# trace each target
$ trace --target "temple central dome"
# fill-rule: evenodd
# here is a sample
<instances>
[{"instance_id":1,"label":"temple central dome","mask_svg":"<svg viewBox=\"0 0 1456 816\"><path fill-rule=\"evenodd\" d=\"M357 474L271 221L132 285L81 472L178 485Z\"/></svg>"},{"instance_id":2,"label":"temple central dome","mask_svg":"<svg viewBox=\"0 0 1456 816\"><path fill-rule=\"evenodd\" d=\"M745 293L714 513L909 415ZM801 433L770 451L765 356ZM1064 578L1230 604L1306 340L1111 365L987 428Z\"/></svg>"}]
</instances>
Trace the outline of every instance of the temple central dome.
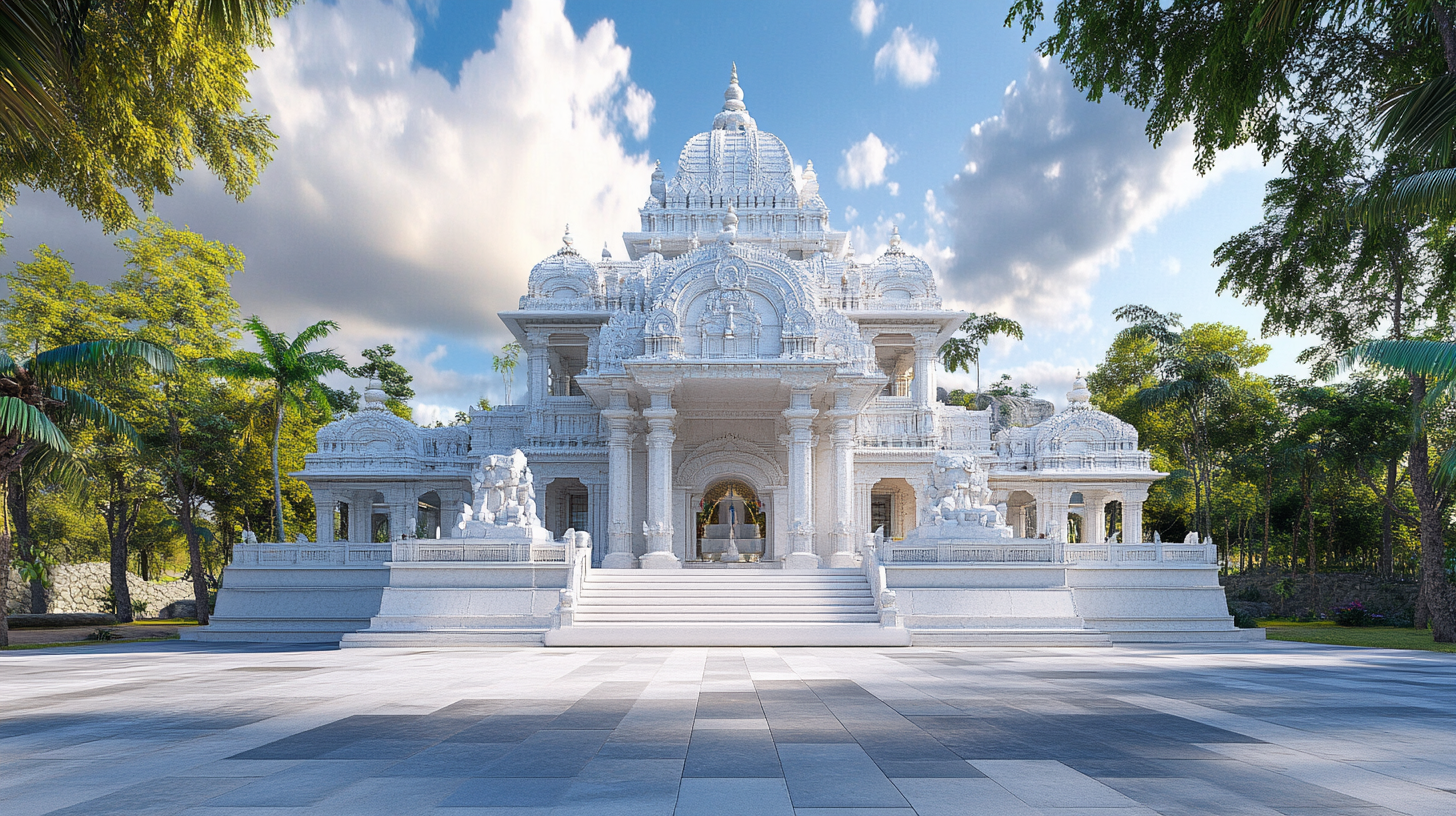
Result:
<instances>
[{"instance_id":1,"label":"temple central dome","mask_svg":"<svg viewBox=\"0 0 1456 816\"><path fill-rule=\"evenodd\" d=\"M738 81L735 64L722 109L715 117L712 130L692 136L680 154L676 175L668 186L666 207L702 206L706 197L737 199L754 196L772 199L778 206L798 206L799 193L794 180L792 158L785 144L773 134L759 131L754 120L748 113Z\"/></svg>"}]
</instances>

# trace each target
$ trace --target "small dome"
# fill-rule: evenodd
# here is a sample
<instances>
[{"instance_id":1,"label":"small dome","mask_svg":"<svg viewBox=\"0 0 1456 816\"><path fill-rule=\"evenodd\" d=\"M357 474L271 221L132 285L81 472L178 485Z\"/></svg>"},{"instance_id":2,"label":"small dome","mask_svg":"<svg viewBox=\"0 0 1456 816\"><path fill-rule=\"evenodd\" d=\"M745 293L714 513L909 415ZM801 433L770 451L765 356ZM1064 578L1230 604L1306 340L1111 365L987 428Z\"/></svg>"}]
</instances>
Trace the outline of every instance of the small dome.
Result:
<instances>
[{"instance_id":1,"label":"small dome","mask_svg":"<svg viewBox=\"0 0 1456 816\"><path fill-rule=\"evenodd\" d=\"M793 160L785 144L774 135L759 131L743 105L735 68L722 111L715 117L713 129L693 136L685 145L680 155L675 175L666 189L673 206L708 204L707 198L750 196L773 197L782 205L797 206L800 198L793 176Z\"/></svg>"},{"instance_id":2,"label":"small dome","mask_svg":"<svg viewBox=\"0 0 1456 816\"><path fill-rule=\"evenodd\" d=\"M531 271L528 281L528 298L576 299L600 294L600 284L595 267L576 251L568 224L562 240L563 245L556 253L537 264Z\"/></svg>"},{"instance_id":3,"label":"small dome","mask_svg":"<svg viewBox=\"0 0 1456 816\"><path fill-rule=\"evenodd\" d=\"M1072 390L1066 393L1069 408L1089 405L1090 401L1090 391L1088 390L1086 381L1079 371L1074 381Z\"/></svg>"}]
</instances>

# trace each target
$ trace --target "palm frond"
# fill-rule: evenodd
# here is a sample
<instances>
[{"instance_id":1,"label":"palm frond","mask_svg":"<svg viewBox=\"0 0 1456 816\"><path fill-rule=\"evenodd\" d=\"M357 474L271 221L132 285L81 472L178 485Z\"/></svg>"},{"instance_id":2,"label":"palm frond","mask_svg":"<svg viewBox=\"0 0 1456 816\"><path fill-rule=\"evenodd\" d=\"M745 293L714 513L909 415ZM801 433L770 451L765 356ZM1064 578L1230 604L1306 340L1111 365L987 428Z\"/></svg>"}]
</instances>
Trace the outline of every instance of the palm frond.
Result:
<instances>
[{"instance_id":1,"label":"palm frond","mask_svg":"<svg viewBox=\"0 0 1456 816\"><path fill-rule=\"evenodd\" d=\"M90 0L8 0L0 6L0 128L11 141L24 142L28 138L47 146L67 125L66 115L53 93L62 80L71 74L80 52L85 17L89 11Z\"/></svg>"},{"instance_id":2,"label":"palm frond","mask_svg":"<svg viewBox=\"0 0 1456 816\"><path fill-rule=\"evenodd\" d=\"M21 399L7 396L0 396L0 435L18 434L22 439L34 441L61 454L69 454L72 448L64 433L37 407Z\"/></svg>"},{"instance_id":3,"label":"palm frond","mask_svg":"<svg viewBox=\"0 0 1456 816\"><path fill-rule=\"evenodd\" d=\"M1380 340L1365 343L1353 348L1342 357L1339 368L1343 371L1361 363L1370 364L1397 372L1420 375L1446 380L1456 378L1456 343L1422 340Z\"/></svg>"},{"instance_id":4,"label":"palm frond","mask_svg":"<svg viewBox=\"0 0 1456 816\"><path fill-rule=\"evenodd\" d=\"M239 381L272 381L275 376L274 370L268 365L268 361L260 354L255 352L238 352L229 357L205 359L199 362L206 370L230 380Z\"/></svg>"},{"instance_id":5,"label":"palm frond","mask_svg":"<svg viewBox=\"0 0 1456 816\"><path fill-rule=\"evenodd\" d=\"M320 320L299 332L290 345L296 354L301 353L308 346L326 337L332 332L339 330L339 325L333 320Z\"/></svg>"},{"instance_id":6,"label":"palm frond","mask_svg":"<svg viewBox=\"0 0 1456 816\"><path fill-rule=\"evenodd\" d=\"M268 36L270 29L270 17L286 12L290 4L287 0L190 0L193 7L193 15L202 25L220 35L231 37L242 37L251 43Z\"/></svg>"},{"instance_id":7,"label":"palm frond","mask_svg":"<svg viewBox=\"0 0 1456 816\"><path fill-rule=\"evenodd\" d=\"M1420 153L1433 153L1438 161L1443 161L1450 153L1456 128L1456 74L1443 73L1421 83L1400 89L1383 101L1377 109L1376 116L1379 126L1375 140L1377 146Z\"/></svg>"},{"instance_id":8,"label":"palm frond","mask_svg":"<svg viewBox=\"0 0 1456 816\"><path fill-rule=\"evenodd\" d=\"M47 390L47 396L64 404L64 412L122 438L134 445L139 444L137 433L129 423L106 406L92 397L78 390L52 384Z\"/></svg>"},{"instance_id":9,"label":"palm frond","mask_svg":"<svg viewBox=\"0 0 1456 816\"><path fill-rule=\"evenodd\" d=\"M1448 212L1456 208L1456 168L1445 168L1420 173L1399 179L1387 189L1379 189L1351 196L1345 204L1345 218L1349 222L1372 226L1403 218L1415 218L1429 213Z\"/></svg>"},{"instance_id":10,"label":"palm frond","mask_svg":"<svg viewBox=\"0 0 1456 816\"><path fill-rule=\"evenodd\" d=\"M133 340L106 340L86 341L41 352L29 361L27 366L36 376L48 380L82 375L110 369L118 362L125 359L138 359L160 373L170 373L176 370L176 359L170 350L146 341Z\"/></svg>"}]
</instances>

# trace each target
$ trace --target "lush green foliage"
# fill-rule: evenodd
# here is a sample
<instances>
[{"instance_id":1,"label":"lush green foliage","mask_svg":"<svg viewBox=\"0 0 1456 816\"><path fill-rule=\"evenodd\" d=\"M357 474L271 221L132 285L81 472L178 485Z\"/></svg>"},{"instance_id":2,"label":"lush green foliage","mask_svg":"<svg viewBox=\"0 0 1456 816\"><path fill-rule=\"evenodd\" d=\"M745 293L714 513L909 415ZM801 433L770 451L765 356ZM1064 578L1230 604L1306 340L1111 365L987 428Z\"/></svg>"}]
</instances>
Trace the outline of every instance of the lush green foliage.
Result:
<instances>
[{"instance_id":1,"label":"lush green foliage","mask_svg":"<svg viewBox=\"0 0 1456 816\"><path fill-rule=\"evenodd\" d=\"M133 199L149 212L156 194L170 195L183 173L202 161L221 181L230 194L241 200L254 185L272 153L274 137L262 115L247 109L246 74L255 67L249 50L270 45L269 17L287 11L289 0L15 0L0 17L0 37L6 45L0 71L0 204L13 204L19 187L53 190L87 218L100 220L108 232L134 225Z\"/></svg>"}]
</instances>

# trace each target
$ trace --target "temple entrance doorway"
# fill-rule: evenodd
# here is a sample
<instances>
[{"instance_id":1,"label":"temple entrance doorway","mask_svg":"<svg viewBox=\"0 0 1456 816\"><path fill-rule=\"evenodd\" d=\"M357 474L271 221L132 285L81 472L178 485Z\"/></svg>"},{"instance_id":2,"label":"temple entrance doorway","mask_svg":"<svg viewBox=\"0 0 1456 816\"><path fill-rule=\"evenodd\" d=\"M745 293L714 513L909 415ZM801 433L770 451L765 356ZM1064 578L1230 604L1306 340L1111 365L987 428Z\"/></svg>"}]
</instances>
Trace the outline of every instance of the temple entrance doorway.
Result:
<instances>
[{"instance_id":1,"label":"temple entrance doorway","mask_svg":"<svg viewBox=\"0 0 1456 816\"><path fill-rule=\"evenodd\" d=\"M703 494L696 513L697 560L718 561L729 563L758 562L764 553L767 528L767 512L756 491L748 484L739 480L724 480L711 485Z\"/></svg>"}]
</instances>

